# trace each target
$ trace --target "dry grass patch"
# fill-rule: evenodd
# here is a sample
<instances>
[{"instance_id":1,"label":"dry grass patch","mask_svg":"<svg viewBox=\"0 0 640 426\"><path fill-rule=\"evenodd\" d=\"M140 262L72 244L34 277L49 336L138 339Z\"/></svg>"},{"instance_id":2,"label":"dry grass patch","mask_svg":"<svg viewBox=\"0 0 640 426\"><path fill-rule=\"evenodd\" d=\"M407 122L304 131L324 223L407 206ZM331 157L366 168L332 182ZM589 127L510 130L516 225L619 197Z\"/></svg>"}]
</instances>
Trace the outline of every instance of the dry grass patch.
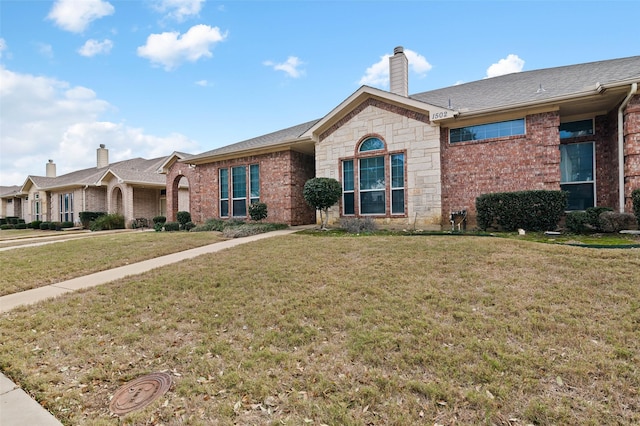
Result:
<instances>
[{"instance_id":1,"label":"dry grass patch","mask_svg":"<svg viewBox=\"0 0 640 426\"><path fill-rule=\"evenodd\" d=\"M217 242L223 240L219 232L184 233L126 232L85 237L33 247L22 247L0 252L0 261L2 265L2 273L0 277L0 296L47 285L84 275L181 251Z\"/></svg>"},{"instance_id":2,"label":"dry grass patch","mask_svg":"<svg viewBox=\"0 0 640 426\"><path fill-rule=\"evenodd\" d=\"M0 368L68 425L158 424L173 425L291 424L390 425L419 424L611 424L630 425L640 423L639 388L640 254L638 250L595 250L489 238L449 237L321 237L294 235L263 240L154 271L3 315L0 321ZM108 414L109 399L124 382L158 370L174 374L174 385L164 397L142 410L117 419Z\"/></svg>"}]
</instances>

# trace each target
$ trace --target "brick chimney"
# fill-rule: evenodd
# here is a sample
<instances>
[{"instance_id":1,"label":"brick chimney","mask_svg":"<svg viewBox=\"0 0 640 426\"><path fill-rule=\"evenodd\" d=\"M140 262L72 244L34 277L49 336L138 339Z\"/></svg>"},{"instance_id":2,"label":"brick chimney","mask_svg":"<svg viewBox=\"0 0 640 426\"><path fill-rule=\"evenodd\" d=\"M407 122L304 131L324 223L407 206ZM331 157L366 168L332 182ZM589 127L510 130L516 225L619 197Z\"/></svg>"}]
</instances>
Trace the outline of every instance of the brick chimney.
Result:
<instances>
[{"instance_id":1,"label":"brick chimney","mask_svg":"<svg viewBox=\"0 0 640 426\"><path fill-rule=\"evenodd\" d=\"M46 165L46 177L51 177L55 178L56 176L56 165L53 161L52 159L49 159L47 164Z\"/></svg>"},{"instance_id":2,"label":"brick chimney","mask_svg":"<svg viewBox=\"0 0 640 426\"><path fill-rule=\"evenodd\" d=\"M108 153L108 149L106 149L104 144L100 144L98 149L97 150L97 168L101 168L106 167L109 165Z\"/></svg>"},{"instance_id":3,"label":"brick chimney","mask_svg":"<svg viewBox=\"0 0 640 426\"><path fill-rule=\"evenodd\" d=\"M403 46L399 46L394 49L394 55L390 57L389 61L390 67L390 92L401 96L408 97L408 60L403 51Z\"/></svg>"}]
</instances>

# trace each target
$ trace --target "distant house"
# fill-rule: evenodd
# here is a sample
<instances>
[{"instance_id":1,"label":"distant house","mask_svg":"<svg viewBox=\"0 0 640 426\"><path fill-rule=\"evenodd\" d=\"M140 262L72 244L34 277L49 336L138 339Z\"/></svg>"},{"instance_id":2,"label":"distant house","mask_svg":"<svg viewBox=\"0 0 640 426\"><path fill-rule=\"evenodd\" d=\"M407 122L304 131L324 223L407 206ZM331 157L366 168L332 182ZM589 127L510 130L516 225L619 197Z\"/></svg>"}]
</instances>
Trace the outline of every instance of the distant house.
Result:
<instances>
[{"instance_id":1,"label":"distant house","mask_svg":"<svg viewBox=\"0 0 640 426\"><path fill-rule=\"evenodd\" d=\"M3 196L3 215L9 215L9 208L5 214L5 199L7 204L14 204L13 215L24 219L27 223L37 220L43 221L80 223L80 212L88 211L93 212L118 213L123 215L128 226L136 219L145 218L150 224L153 217L165 214L165 176L158 172L166 157L151 159L136 158L109 164L108 151L103 144L97 150L97 166L57 176L55 163L51 160L46 164L46 176L28 176L24 184L10 196ZM185 195L182 206L189 206Z\"/></svg>"},{"instance_id":2,"label":"distant house","mask_svg":"<svg viewBox=\"0 0 640 426\"><path fill-rule=\"evenodd\" d=\"M20 186L0 186L0 218L13 217L19 217L19 214L15 213L21 211L21 205L22 199L18 195L20 191Z\"/></svg>"},{"instance_id":3,"label":"distant house","mask_svg":"<svg viewBox=\"0 0 640 426\"><path fill-rule=\"evenodd\" d=\"M201 222L209 218L246 218L249 204L258 201L267 203L270 221L296 225L316 222L316 213L307 206L302 197L303 184L311 177L332 177L341 182L343 192L340 202L330 210L330 221L335 222L343 217L370 217L381 223L432 228L448 225L451 211L467 210L470 223L475 223L475 198L484 193L541 189L569 191L568 210L582 210L595 205L631 212L631 191L640 187L640 98L637 87L640 77L640 56L510 74L412 95L408 92L408 60L399 46L390 59L390 92L363 86L322 118L197 155L174 157L162 166L167 178L167 217L172 221L179 209L178 186L188 180L190 210L194 221Z\"/></svg>"}]
</instances>

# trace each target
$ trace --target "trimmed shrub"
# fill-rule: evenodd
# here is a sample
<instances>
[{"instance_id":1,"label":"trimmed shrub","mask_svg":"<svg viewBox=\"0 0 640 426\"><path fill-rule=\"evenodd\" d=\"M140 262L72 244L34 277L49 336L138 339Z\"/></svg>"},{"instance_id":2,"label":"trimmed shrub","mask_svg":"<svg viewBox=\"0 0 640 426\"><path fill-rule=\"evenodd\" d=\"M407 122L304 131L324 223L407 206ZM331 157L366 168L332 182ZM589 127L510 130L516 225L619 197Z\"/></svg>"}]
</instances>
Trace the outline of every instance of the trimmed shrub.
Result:
<instances>
[{"instance_id":1,"label":"trimmed shrub","mask_svg":"<svg viewBox=\"0 0 640 426\"><path fill-rule=\"evenodd\" d=\"M41 222L39 228L42 230L49 230L50 223L48 222Z\"/></svg>"},{"instance_id":2,"label":"trimmed shrub","mask_svg":"<svg viewBox=\"0 0 640 426\"><path fill-rule=\"evenodd\" d=\"M639 188L632 191L632 204L637 223L637 225L640 229L640 188Z\"/></svg>"},{"instance_id":3,"label":"trimmed shrub","mask_svg":"<svg viewBox=\"0 0 640 426\"><path fill-rule=\"evenodd\" d=\"M95 221L91 223L91 231L111 230L118 229L125 229L125 223L124 216L120 214L107 214L98 217Z\"/></svg>"},{"instance_id":4,"label":"trimmed shrub","mask_svg":"<svg viewBox=\"0 0 640 426\"><path fill-rule=\"evenodd\" d=\"M196 225L192 222L190 221L182 225L182 229L186 231L189 231L196 227Z\"/></svg>"},{"instance_id":5,"label":"trimmed shrub","mask_svg":"<svg viewBox=\"0 0 640 426\"><path fill-rule=\"evenodd\" d=\"M61 229L60 224L59 222L50 222L48 223L49 227L49 230L59 230Z\"/></svg>"},{"instance_id":6,"label":"trimmed shrub","mask_svg":"<svg viewBox=\"0 0 640 426\"><path fill-rule=\"evenodd\" d=\"M632 228L636 223L636 219L632 213L624 213L612 211L606 211L600 214L598 224L599 222L599 227L602 232L612 233L616 233L622 230Z\"/></svg>"},{"instance_id":7,"label":"trimmed shrub","mask_svg":"<svg viewBox=\"0 0 640 426\"><path fill-rule=\"evenodd\" d=\"M260 221L267 218L268 213L266 204L261 202L257 202L250 205L248 211L250 218L254 221Z\"/></svg>"},{"instance_id":8,"label":"trimmed shrub","mask_svg":"<svg viewBox=\"0 0 640 426\"><path fill-rule=\"evenodd\" d=\"M15 229L27 229L27 224L23 222L21 223L19 223L15 225L14 226Z\"/></svg>"},{"instance_id":9,"label":"trimmed shrub","mask_svg":"<svg viewBox=\"0 0 640 426\"><path fill-rule=\"evenodd\" d=\"M193 232L216 231L222 231L225 226L225 221L218 219L209 219L203 224L195 226L191 231Z\"/></svg>"},{"instance_id":10,"label":"trimmed shrub","mask_svg":"<svg viewBox=\"0 0 640 426\"><path fill-rule=\"evenodd\" d=\"M369 217L364 218L342 218L340 221L340 227L350 233L361 233L372 232L376 230L377 226L374 220Z\"/></svg>"},{"instance_id":11,"label":"trimmed shrub","mask_svg":"<svg viewBox=\"0 0 640 426\"><path fill-rule=\"evenodd\" d=\"M610 212L614 210L608 207L596 206L592 207L586 209L586 213L588 217L587 223L594 231L599 232L603 231L601 226L600 219L601 214L605 212Z\"/></svg>"},{"instance_id":12,"label":"trimmed shrub","mask_svg":"<svg viewBox=\"0 0 640 426\"><path fill-rule=\"evenodd\" d=\"M164 227L164 231L171 232L180 230L180 223L178 222L165 222Z\"/></svg>"},{"instance_id":13,"label":"trimmed shrub","mask_svg":"<svg viewBox=\"0 0 640 426\"><path fill-rule=\"evenodd\" d=\"M176 217L178 223L183 227L186 223L191 221L191 216L189 212L185 211L178 211Z\"/></svg>"},{"instance_id":14,"label":"trimmed shrub","mask_svg":"<svg viewBox=\"0 0 640 426\"><path fill-rule=\"evenodd\" d=\"M587 226L589 218L588 214L586 212L578 211L575 211L567 213L565 221L565 225L568 231L572 233L579 234L584 233L591 228Z\"/></svg>"},{"instance_id":15,"label":"trimmed shrub","mask_svg":"<svg viewBox=\"0 0 640 426\"><path fill-rule=\"evenodd\" d=\"M36 220L37 221L32 221L29 225L30 228L35 229L40 229L40 224L41 226L42 221Z\"/></svg>"},{"instance_id":16,"label":"trimmed shrub","mask_svg":"<svg viewBox=\"0 0 640 426\"><path fill-rule=\"evenodd\" d=\"M522 191L486 194L477 197L476 202L477 222L480 229L485 230L492 227L497 227L507 231L513 231L520 228L533 231L555 230L564 212L567 201L567 193L563 191L532 190L530 191Z\"/></svg>"},{"instance_id":17,"label":"trimmed shrub","mask_svg":"<svg viewBox=\"0 0 640 426\"><path fill-rule=\"evenodd\" d=\"M164 224L166 221L166 217L164 216L155 216L157 217L153 217L152 222L153 220L154 225L159 224Z\"/></svg>"},{"instance_id":18,"label":"trimmed shrub","mask_svg":"<svg viewBox=\"0 0 640 426\"><path fill-rule=\"evenodd\" d=\"M74 227L74 223L69 221L65 221L60 223L60 228L63 229L70 228Z\"/></svg>"},{"instance_id":19,"label":"trimmed shrub","mask_svg":"<svg viewBox=\"0 0 640 426\"><path fill-rule=\"evenodd\" d=\"M9 230L14 228L14 225L11 225L7 223L3 223L5 224L0 225L0 230Z\"/></svg>"}]
</instances>

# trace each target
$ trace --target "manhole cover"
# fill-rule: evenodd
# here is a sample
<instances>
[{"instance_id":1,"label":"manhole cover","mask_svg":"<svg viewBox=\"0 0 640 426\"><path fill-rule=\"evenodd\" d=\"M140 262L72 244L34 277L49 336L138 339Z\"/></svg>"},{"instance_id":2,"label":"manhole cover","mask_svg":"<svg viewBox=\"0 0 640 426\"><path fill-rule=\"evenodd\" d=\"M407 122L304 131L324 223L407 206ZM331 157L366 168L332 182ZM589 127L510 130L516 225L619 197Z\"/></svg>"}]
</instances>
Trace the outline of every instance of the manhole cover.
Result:
<instances>
[{"instance_id":1,"label":"manhole cover","mask_svg":"<svg viewBox=\"0 0 640 426\"><path fill-rule=\"evenodd\" d=\"M164 394L171 387L172 381L171 376L166 373L154 373L139 378L129 382L117 390L112 399L109 405L110 411L117 415L122 415L146 406Z\"/></svg>"}]
</instances>

